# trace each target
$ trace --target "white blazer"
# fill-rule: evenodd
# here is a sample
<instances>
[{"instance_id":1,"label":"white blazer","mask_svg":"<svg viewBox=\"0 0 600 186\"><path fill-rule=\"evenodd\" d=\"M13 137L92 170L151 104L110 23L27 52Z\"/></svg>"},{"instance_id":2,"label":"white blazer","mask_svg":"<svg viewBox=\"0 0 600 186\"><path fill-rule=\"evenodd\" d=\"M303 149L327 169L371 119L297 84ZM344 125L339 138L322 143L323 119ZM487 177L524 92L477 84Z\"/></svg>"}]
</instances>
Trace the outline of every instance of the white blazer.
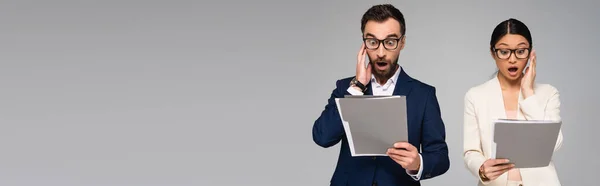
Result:
<instances>
[{"instance_id":1,"label":"white blazer","mask_svg":"<svg viewBox=\"0 0 600 186\"><path fill-rule=\"evenodd\" d=\"M479 179L479 167L490 157L491 149L492 121L496 119L503 119L507 118L506 116L501 88L497 75L494 78L484 83L469 89L465 95L464 100L464 125L463 129L464 141L464 162L469 171ZM550 120L561 121L559 93L556 88L548 84L534 84L534 94L526 99L523 99L521 92L519 95L517 118L529 120ZM553 162L550 162L550 166L538 168L520 168L522 180L524 186L561 186ZM493 181L483 182L480 178L478 185L503 186L507 185L508 171ZM562 134L562 130L560 130L554 151L556 152L561 147L563 138Z\"/></svg>"}]
</instances>

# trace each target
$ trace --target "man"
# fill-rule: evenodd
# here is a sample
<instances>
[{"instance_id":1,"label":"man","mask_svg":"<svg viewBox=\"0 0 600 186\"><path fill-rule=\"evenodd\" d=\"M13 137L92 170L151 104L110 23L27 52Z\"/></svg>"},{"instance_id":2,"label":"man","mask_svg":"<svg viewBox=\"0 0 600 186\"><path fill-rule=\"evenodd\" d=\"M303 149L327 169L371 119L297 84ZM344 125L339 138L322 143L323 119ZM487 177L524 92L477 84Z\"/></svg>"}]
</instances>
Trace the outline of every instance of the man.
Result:
<instances>
[{"instance_id":1,"label":"man","mask_svg":"<svg viewBox=\"0 0 600 186\"><path fill-rule=\"evenodd\" d=\"M330 147L342 141L337 165L331 180L331 185L365 186L369 185L390 186L405 186L420 185L420 180L432 178L445 173L449 168L448 148L445 139L445 129L437 99L435 88L408 76L398 63L400 52L405 47L405 21L402 13L390 4L372 6L362 17L361 26L364 41L359 51L356 67L356 76L338 80L325 108L313 125L313 139L315 143L324 148ZM349 150L348 143L336 105L335 98L343 98L345 95L404 95L407 99L407 113L409 138L408 142L396 142L387 152L388 156L370 157L352 157ZM369 56L369 63L365 64L365 54Z\"/></svg>"}]
</instances>

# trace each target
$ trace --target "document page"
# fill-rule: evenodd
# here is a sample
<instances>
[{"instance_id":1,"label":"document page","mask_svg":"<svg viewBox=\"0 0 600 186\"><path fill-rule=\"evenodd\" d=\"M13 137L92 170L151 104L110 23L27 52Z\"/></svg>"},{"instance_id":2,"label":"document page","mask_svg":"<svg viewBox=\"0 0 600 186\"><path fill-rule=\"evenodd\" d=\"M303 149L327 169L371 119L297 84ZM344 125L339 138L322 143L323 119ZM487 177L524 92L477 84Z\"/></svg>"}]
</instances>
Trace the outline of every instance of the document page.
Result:
<instances>
[{"instance_id":1,"label":"document page","mask_svg":"<svg viewBox=\"0 0 600 186\"><path fill-rule=\"evenodd\" d=\"M337 106L349 144L352 156L386 156L387 149L393 147L393 144L400 141L408 141L406 102L406 96L351 96L344 98L337 98L336 101Z\"/></svg>"},{"instance_id":2,"label":"document page","mask_svg":"<svg viewBox=\"0 0 600 186\"><path fill-rule=\"evenodd\" d=\"M531 120L513 120L501 119L493 121L493 147L492 158L499 159L509 159L510 163L515 164L515 168L531 168L548 166L552 158L558 136L562 122Z\"/></svg>"}]
</instances>

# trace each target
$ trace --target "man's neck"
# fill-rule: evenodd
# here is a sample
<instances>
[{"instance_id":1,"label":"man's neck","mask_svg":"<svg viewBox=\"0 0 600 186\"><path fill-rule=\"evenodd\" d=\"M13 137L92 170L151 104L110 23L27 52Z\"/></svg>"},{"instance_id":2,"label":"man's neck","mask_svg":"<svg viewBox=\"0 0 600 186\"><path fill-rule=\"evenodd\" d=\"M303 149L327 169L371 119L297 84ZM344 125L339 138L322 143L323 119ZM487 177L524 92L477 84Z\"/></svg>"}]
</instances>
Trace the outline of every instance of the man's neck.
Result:
<instances>
[{"instance_id":1,"label":"man's neck","mask_svg":"<svg viewBox=\"0 0 600 186\"><path fill-rule=\"evenodd\" d=\"M379 78L376 76L375 78L377 82L381 85L383 85L390 79L388 78Z\"/></svg>"}]
</instances>

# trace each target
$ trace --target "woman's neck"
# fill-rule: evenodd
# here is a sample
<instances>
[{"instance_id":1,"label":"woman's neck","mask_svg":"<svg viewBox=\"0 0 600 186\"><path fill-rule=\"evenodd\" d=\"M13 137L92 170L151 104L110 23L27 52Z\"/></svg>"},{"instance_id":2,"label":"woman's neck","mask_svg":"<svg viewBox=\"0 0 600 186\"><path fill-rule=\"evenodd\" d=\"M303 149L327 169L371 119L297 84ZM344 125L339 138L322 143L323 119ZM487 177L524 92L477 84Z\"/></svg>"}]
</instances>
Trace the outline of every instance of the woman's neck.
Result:
<instances>
[{"instance_id":1,"label":"woman's neck","mask_svg":"<svg viewBox=\"0 0 600 186\"><path fill-rule=\"evenodd\" d=\"M497 75L502 91L520 91L521 85L522 76L515 80L510 80L504 76L499 73Z\"/></svg>"}]
</instances>

